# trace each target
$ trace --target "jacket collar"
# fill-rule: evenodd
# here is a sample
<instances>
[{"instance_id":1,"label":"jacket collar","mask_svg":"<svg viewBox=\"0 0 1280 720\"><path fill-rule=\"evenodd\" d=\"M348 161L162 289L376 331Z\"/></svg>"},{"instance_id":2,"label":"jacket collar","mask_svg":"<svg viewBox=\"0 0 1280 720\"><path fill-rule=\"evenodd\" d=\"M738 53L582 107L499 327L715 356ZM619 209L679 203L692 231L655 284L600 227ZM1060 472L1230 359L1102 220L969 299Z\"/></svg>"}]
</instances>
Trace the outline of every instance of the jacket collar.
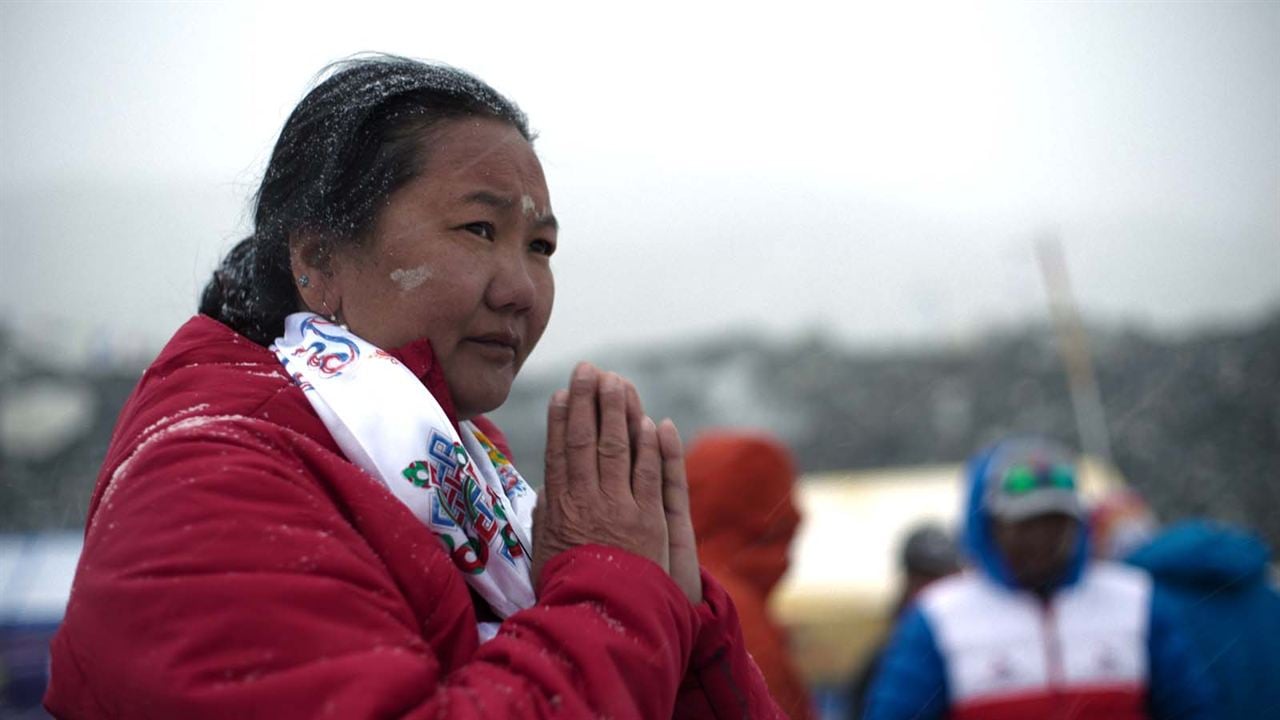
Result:
<instances>
[{"instance_id":1,"label":"jacket collar","mask_svg":"<svg viewBox=\"0 0 1280 720\"><path fill-rule=\"evenodd\" d=\"M269 367L279 368L279 364L272 351L250 340L219 321L204 315L196 315L182 328L162 351L153 365L158 365L213 343L219 348L218 352L225 355L227 351L224 341L229 340L239 346L243 351L237 351L237 359L246 361L256 360ZM455 429L458 425L456 408L443 374L443 370L436 358L430 341L424 338L384 351L400 362L420 380L441 406Z\"/></svg>"}]
</instances>

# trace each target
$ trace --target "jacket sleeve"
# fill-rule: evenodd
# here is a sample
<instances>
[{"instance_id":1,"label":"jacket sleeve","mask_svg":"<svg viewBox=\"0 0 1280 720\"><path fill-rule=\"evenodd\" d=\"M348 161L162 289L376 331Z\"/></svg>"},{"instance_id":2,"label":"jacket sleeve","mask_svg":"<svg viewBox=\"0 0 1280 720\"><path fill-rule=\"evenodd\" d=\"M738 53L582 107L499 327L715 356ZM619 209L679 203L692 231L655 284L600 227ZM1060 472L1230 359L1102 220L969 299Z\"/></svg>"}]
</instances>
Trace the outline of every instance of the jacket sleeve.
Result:
<instances>
[{"instance_id":1,"label":"jacket sleeve","mask_svg":"<svg viewBox=\"0 0 1280 720\"><path fill-rule=\"evenodd\" d=\"M949 709L949 697L944 664L925 616L918 606L912 606L901 617L885 650L870 689L866 715L866 720L929 720L943 717Z\"/></svg>"},{"instance_id":2,"label":"jacket sleeve","mask_svg":"<svg viewBox=\"0 0 1280 720\"><path fill-rule=\"evenodd\" d=\"M703 602L696 608L699 628L688 667L680 688L673 718L677 720L706 718L756 720L783 719L787 718L771 696L762 673L747 651L736 610L729 595L710 573L702 569Z\"/></svg>"},{"instance_id":3,"label":"jacket sleeve","mask_svg":"<svg viewBox=\"0 0 1280 720\"><path fill-rule=\"evenodd\" d=\"M538 604L505 620L496 638L478 647L475 619L464 580L431 534L408 522L395 523L385 500L334 503L335 486L323 487L286 438L272 437L268 427L245 418L214 419L141 446L116 474L93 518L62 629L55 640L47 706L56 717L251 718L650 718L670 715L699 624L694 608L658 565L620 550L589 545L563 553L544 568ZM392 535L388 543L403 548L400 561L419 570L420 583L401 583L369 540L377 531Z\"/></svg>"},{"instance_id":4,"label":"jacket sleeve","mask_svg":"<svg viewBox=\"0 0 1280 720\"><path fill-rule=\"evenodd\" d=\"M1155 720L1210 720L1217 717L1212 701L1212 685L1202 659L1196 656L1186 634L1182 630L1174 599L1157 585L1153 589L1148 644L1150 667L1148 704L1151 717Z\"/></svg>"}]
</instances>

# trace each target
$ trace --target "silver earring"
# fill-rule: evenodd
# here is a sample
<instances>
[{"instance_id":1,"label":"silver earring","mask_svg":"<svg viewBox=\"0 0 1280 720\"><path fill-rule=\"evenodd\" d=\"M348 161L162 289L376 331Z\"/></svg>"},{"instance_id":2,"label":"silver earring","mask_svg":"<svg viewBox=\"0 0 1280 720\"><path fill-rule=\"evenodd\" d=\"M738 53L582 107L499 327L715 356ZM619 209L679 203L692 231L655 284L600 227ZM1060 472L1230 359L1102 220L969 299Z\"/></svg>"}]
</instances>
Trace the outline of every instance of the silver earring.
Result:
<instances>
[{"instance_id":1,"label":"silver earring","mask_svg":"<svg viewBox=\"0 0 1280 720\"><path fill-rule=\"evenodd\" d=\"M323 301L324 308L328 314L327 316L330 322L343 328L343 329L347 329L347 325L343 322L340 321L338 313L330 309L326 300Z\"/></svg>"},{"instance_id":2,"label":"silver earring","mask_svg":"<svg viewBox=\"0 0 1280 720\"><path fill-rule=\"evenodd\" d=\"M310 283L310 279L308 275L304 274L298 277L298 282L301 287L308 287Z\"/></svg>"}]
</instances>

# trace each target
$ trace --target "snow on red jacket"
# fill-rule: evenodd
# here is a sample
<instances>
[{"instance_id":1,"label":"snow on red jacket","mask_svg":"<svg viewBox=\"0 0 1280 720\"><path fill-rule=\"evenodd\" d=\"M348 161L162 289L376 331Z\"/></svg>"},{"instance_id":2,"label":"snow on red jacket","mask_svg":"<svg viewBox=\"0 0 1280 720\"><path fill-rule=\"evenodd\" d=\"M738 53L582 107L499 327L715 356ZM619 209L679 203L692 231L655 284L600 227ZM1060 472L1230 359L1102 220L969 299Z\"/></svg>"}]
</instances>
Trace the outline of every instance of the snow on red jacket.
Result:
<instances>
[{"instance_id":1,"label":"snow on red jacket","mask_svg":"<svg viewBox=\"0 0 1280 720\"><path fill-rule=\"evenodd\" d=\"M385 487L345 459L303 394L288 380L272 353L207 317L196 317L181 328L143 377L122 413L91 502L84 546L63 625L52 643L52 679L44 703L56 717L483 718L782 718L745 650L733 603L704 571L704 602L694 607L657 564L616 548L586 545L549 561L538 584L538 605L507 618L495 640L479 645L474 596L439 542ZM451 402L425 340L396 352L451 413Z\"/></svg>"}]
</instances>

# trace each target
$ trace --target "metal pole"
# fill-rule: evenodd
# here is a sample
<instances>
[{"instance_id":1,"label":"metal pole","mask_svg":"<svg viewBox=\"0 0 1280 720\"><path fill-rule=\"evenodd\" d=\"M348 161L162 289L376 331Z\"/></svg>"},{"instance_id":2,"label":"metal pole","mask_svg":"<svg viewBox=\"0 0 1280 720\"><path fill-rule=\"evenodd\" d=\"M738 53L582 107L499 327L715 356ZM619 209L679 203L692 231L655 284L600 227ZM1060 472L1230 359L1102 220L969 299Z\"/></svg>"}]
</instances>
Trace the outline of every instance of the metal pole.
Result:
<instances>
[{"instance_id":1,"label":"metal pole","mask_svg":"<svg viewBox=\"0 0 1280 720\"><path fill-rule=\"evenodd\" d=\"M1111 452L1105 414L1084 328L1072 295L1064 256L1059 239L1051 234L1040 238L1036 245L1037 255L1046 286L1054 330L1066 370L1070 395L1083 453L1111 464Z\"/></svg>"}]
</instances>

